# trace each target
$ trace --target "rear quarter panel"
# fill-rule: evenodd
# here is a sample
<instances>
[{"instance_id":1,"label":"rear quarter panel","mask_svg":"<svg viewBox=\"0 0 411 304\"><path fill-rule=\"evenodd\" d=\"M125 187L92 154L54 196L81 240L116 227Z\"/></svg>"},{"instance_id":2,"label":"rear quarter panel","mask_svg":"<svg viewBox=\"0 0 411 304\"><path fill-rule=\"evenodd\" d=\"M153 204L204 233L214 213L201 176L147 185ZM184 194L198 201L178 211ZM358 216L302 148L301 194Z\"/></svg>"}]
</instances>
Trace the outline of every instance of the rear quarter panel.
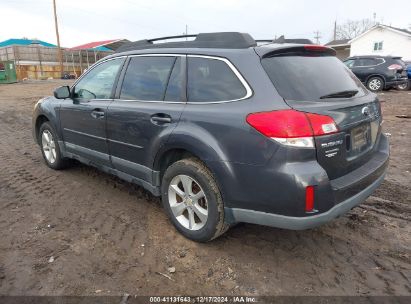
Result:
<instances>
[{"instance_id":1,"label":"rear quarter panel","mask_svg":"<svg viewBox=\"0 0 411 304\"><path fill-rule=\"evenodd\" d=\"M243 76L253 91L252 96L246 99L231 102L187 103L180 120L170 139L170 143L176 143L180 141L193 143L193 145L198 146L198 142L202 142L215 152L203 156L205 160L235 162L260 165L266 163L278 146L249 126L246 121L247 114L256 112L277 110L290 108L278 94L261 65L260 59L252 49L238 51L236 50L214 53L210 52L207 55L227 58Z\"/></svg>"}]
</instances>

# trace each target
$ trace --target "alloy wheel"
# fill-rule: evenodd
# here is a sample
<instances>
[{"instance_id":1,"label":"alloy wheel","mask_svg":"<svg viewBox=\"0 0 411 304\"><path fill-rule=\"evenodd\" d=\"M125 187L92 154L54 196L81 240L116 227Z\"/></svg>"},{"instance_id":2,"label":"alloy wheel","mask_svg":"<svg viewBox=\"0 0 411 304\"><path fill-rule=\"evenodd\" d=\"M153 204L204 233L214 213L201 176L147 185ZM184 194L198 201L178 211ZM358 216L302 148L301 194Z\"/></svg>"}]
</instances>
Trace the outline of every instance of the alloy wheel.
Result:
<instances>
[{"instance_id":1,"label":"alloy wheel","mask_svg":"<svg viewBox=\"0 0 411 304\"><path fill-rule=\"evenodd\" d=\"M55 142L53 136L49 130L44 130L41 137L42 141L42 147L45 157L50 164L53 164L56 160L56 147Z\"/></svg>"},{"instance_id":2,"label":"alloy wheel","mask_svg":"<svg viewBox=\"0 0 411 304\"><path fill-rule=\"evenodd\" d=\"M171 181L168 188L168 199L171 210L174 216L183 227L190 230L198 230L204 227L208 218L208 206L207 199L203 190L197 181L191 177L186 175L176 175Z\"/></svg>"},{"instance_id":3,"label":"alloy wheel","mask_svg":"<svg viewBox=\"0 0 411 304\"><path fill-rule=\"evenodd\" d=\"M369 83L369 88L373 91L377 91L381 88L382 84L382 81L381 80L376 78L376 79L371 80Z\"/></svg>"}]
</instances>

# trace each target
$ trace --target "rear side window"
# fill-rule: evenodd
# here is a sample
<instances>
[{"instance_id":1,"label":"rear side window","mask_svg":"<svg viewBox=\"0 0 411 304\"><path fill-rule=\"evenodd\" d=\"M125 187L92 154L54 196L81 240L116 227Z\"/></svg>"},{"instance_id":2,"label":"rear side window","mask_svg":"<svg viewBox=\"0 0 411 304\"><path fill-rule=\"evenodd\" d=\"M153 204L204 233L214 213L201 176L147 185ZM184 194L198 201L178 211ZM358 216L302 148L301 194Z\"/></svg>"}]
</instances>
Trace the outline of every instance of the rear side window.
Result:
<instances>
[{"instance_id":1,"label":"rear side window","mask_svg":"<svg viewBox=\"0 0 411 304\"><path fill-rule=\"evenodd\" d=\"M246 96L247 92L244 86L230 67L222 60L206 58L188 57L188 78L187 85L188 101L193 102L230 101L240 99Z\"/></svg>"},{"instance_id":2,"label":"rear side window","mask_svg":"<svg viewBox=\"0 0 411 304\"><path fill-rule=\"evenodd\" d=\"M376 58L375 60L375 64L377 65L381 64L385 62L384 59L380 58Z\"/></svg>"},{"instance_id":3,"label":"rear side window","mask_svg":"<svg viewBox=\"0 0 411 304\"><path fill-rule=\"evenodd\" d=\"M348 68L337 58L333 56L320 56L308 55L306 56L280 56L264 58L262 60L263 67L281 96L287 100L304 101L325 101L321 97L339 92L348 91L358 91L356 97L364 95L366 92L360 82Z\"/></svg>"},{"instance_id":4,"label":"rear side window","mask_svg":"<svg viewBox=\"0 0 411 304\"><path fill-rule=\"evenodd\" d=\"M375 59L371 58L359 58L355 60L355 62L354 66L356 67L369 66L373 66L377 64L377 61Z\"/></svg>"},{"instance_id":5,"label":"rear side window","mask_svg":"<svg viewBox=\"0 0 411 304\"><path fill-rule=\"evenodd\" d=\"M123 82L120 95L120 99L132 100L155 101L161 101L163 100L169 78L176 59L176 57L161 57L155 56L151 57L143 56L132 57L129 63Z\"/></svg>"}]
</instances>

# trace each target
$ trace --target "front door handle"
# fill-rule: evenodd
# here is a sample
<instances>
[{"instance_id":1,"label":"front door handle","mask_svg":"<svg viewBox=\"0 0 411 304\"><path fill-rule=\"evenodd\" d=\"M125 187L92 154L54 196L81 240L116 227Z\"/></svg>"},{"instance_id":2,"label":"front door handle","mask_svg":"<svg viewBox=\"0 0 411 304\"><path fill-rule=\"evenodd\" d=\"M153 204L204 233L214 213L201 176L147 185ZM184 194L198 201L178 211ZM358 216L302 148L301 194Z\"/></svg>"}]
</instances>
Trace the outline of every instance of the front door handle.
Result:
<instances>
[{"instance_id":1,"label":"front door handle","mask_svg":"<svg viewBox=\"0 0 411 304\"><path fill-rule=\"evenodd\" d=\"M151 117L151 121L154 123L162 123L160 124L171 123L172 121L172 120L170 116L166 114L156 114Z\"/></svg>"},{"instance_id":2,"label":"front door handle","mask_svg":"<svg viewBox=\"0 0 411 304\"><path fill-rule=\"evenodd\" d=\"M99 119L104 118L105 114L104 111L102 111L98 109L95 109L97 110L93 110L91 113L91 116L96 119Z\"/></svg>"}]
</instances>

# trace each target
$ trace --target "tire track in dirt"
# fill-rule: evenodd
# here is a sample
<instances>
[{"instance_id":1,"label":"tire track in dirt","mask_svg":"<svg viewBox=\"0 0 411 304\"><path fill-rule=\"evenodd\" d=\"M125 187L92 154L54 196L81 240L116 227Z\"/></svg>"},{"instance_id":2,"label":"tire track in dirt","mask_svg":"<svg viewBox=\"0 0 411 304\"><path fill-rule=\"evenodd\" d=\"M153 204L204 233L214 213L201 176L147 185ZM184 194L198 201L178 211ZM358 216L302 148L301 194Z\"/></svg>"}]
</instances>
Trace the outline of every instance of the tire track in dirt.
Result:
<instances>
[{"instance_id":1,"label":"tire track in dirt","mask_svg":"<svg viewBox=\"0 0 411 304\"><path fill-rule=\"evenodd\" d=\"M130 211L125 209L120 217L115 214L110 214L105 218L111 220L111 225L101 231L100 226L95 224L95 220L101 216L101 208L108 205L96 206L100 200L89 196L86 203L93 203L87 211L76 215L81 217L71 221L70 217L64 217L67 208L82 209L80 205L84 200L77 200L82 195L73 195L73 189L64 186L67 178L60 172L49 171L39 159L40 153L36 149L27 130L20 132L13 126L19 124L18 120L13 113L1 113L10 118L2 121L1 127L0 140L3 144L0 147L0 155L5 155L1 163L0 179L2 190L6 189L14 195L6 198L13 201L1 205L1 208L10 211L10 207L23 209L38 209L30 203L33 198L47 206L47 210L35 210L46 214L37 222L37 226L47 226L47 223L53 223L53 213L61 213L59 224L54 223L57 232L66 230L71 231L78 229L80 224L87 224L87 231L80 231L80 235L90 236L89 230L94 230L97 235L103 234L102 239L114 245L123 242L122 251L124 252L136 246L136 231L144 235L144 229L141 229L141 221L137 227L131 223L129 217L123 214ZM20 244L20 250L41 248L32 252L34 260L43 258L43 262L34 263L41 266L46 263L43 268L49 268L45 259L51 255L61 254L61 250L44 246L38 246L40 241L28 241ZM17 223L23 224L17 219L10 218L3 224L10 227ZM79 166L74 171L88 171L88 175L96 173L92 169ZM11 283L17 280L18 275L14 272L15 278L8 271L7 275ZM35 157L30 150L37 152ZM37 161L33 168L33 160ZM66 245L63 250L70 249ZM33 149L28 149L27 144ZM78 252L83 249L77 248ZM97 178L101 177L99 172ZM70 219L68 223L64 221ZM4 121L6 123L3 129ZM101 197L100 193L97 197Z\"/></svg>"}]
</instances>

